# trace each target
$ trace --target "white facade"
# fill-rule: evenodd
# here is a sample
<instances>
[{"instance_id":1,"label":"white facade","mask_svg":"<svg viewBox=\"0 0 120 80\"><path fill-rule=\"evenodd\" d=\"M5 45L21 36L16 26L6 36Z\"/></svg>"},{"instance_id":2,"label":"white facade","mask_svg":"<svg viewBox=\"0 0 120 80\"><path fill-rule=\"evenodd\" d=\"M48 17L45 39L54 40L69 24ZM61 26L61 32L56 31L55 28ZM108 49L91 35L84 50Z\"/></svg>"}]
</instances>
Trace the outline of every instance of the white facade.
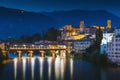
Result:
<instances>
[{"instance_id":1,"label":"white facade","mask_svg":"<svg viewBox=\"0 0 120 80\"><path fill-rule=\"evenodd\" d=\"M115 29L114 33L115 33L114 37L112 38L112 42L108 44L107 45L107 49L108 59L112 62L116 63L120 65L120 29Z\"/></svg>"},{"instance_id":2,"label":"white facade","mask_svg":"<svg viewBox=\"0 0 120 80\"><path fill-rule=\"evenodd\" d=\"M74 41L74 45L73 49L75 52L79 52L80 53L85 52L85 51L89 46L90 48L91 43L92 45L92 40L88 39L90 40L78 40Z\"/></svg>"},{"instance_id":3,"label":"white facade","mask_svg":"<svg viewBox=\"0 0 120 80\"><path fill-rule=\"evenodd\" d=\"M101 44L101 54L102 54L106 53L107 49L107 44L111 42L112 42L112 40L114 33L109 33L105 32L104 34L103 32L103 38Z\"/></svg>"}]
</instances>

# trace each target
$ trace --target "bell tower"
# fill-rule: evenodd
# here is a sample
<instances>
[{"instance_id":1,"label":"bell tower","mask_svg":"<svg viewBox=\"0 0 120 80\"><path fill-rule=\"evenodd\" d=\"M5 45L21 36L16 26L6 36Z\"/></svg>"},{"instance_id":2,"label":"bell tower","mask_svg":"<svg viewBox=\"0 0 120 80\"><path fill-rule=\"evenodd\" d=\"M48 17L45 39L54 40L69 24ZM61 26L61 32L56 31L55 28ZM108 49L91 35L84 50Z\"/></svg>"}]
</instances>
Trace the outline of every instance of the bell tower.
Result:
<instances>
[{"instance_id":1,"label":"bell tower","mask_svg":"<svg viewBox=\"0 0 120 80\"><path fill-rule=\"evenodd\" d=\"M83 33L84 31L84 21L82 19L80 22L80 33Z\"/></svg>"},{"instance_id":2,"label":"bell tower","mask_svg":"<svg viewBox=\"0 0 120 80\"><path fill-rule=\"evenodd\" d=\"M107 27L105 28L110 29L111 27L111 20L107 20Z\"/></svg>"}]
</instances>

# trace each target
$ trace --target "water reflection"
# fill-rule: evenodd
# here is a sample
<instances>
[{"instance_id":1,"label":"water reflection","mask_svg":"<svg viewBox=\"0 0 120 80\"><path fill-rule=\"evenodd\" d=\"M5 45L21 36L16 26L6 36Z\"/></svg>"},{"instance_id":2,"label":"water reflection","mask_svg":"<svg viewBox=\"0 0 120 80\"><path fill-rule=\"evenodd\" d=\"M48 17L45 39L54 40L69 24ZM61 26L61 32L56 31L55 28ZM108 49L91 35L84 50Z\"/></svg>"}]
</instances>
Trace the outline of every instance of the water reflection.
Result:
<instances>
[{"instance_id":1,"label":"water reflection","mask_svg":"<svg viewBox=\"0 0 120 80\"><path fill-rule=\"evenodd\" d=\"M31 58L31 68L32 80L34 80L34 69L35 59L33 58Z\"/></svg>"},{"instance_id":2,"label":"water reflection","mask_svg":"<svg viewBox=\"0 0 120 80\"><path fill-rule=\"evenodd\" d=\"M61 80L65 79L64 78L64 62L62 58L61 60Z\"/></svg>"},{"instance_id":3,"label":"water reflection","mask_svg":"<svg viewBox=\"0 0 120 80\"><path fill-rule=\"evenodd\" d=\"M57 56L56 58L49 57L45 58L41 57L36 57L28 58L30 57L17 58L13 59L13 62L6 63L4 66L4 69L0 68L1 71L3 71L1 75L0 76L0 80L120 80L120 68L114 68L104 69L100 67L95 66L90 63L84 61L72 59L73 58L68 59Z\"/></svg>"},{"instance_id":4,"label":"water reflection","mask_svg":"<svg viewBox=\"0 0 120 80\"><path fill-rule=\"evenodd\" d=\"M52 58L50 56L48 59L48 79L51 80L51 68L52 64L51 66Z\"/></svg>"},{"instance_id":5,"label":"water reflection","mask_svg":"<svg viewBox=\"0 0 120 80\"><path fill-rule=\"evenodd\" d=\"M26 74L27 72L26 73L27 69L26 71L27 68L25 67L30 66L31 68L31 70L27 70L32 72L31 73L31 79L34 80L35 74L34 75L35 71L35 67L36 59L40 60L39 61L39 66L40 64L39 68L40 66L39 70L40 78L42 80L43 78L43 74L44 70L43 72L44 68L43 70L44 65L44 61L47 60L48 64L48 68L47 66L48 70L48 79L51 80L51 76L53 75L51 75L54 70L55 73L55 78L56 80L60 79L63 80L64 78L65 69L66 65L65 67L66 61L66 59L64 58L60 58L58 55L57 57L53 59L52 57L48 57L46 60L44 57L28 58L30 57L26 58L17 59L19 58L17 58L13 59L14 65L14 79L17 80L17 73L20 74L17 72L17 68L21 68L22 70L21 69L23 76L23 78L21 79L26 80ZM72 77L73 69L73 62L71 58L70 63L70 73ZM52 68L52 64L54 64L54 69L53 71ZM22 64L22 67L19 67L19 64ZM29 62L30 62L30 64L26 64Z\"/></svg>"},{"instance_id":6,"label":"water reflection","mask_svg":"<svg viewBox=\"0 0 120 80\"><path fill-rule=\"evenodd\" d=\"M13 58L14 64L14 79L16 80L17 74L17 58L15 58L14 60Z\"/></svg>"},{"instance_id":7,"label":"water reflection","mask_svg":"<svg viewBox=\"0 0 120 80\"><path fill-rule=\"evenodd\" d=\"M43 64L44 58L42 57L39 58L40 68L40 80L42 80L43 72Z\"/></svg>"},{"instance_id":8,"label":"water reflection","mask_svg":"<svg viewBox=\"0 0 120 80\"><path fill-rule=\"evenodd\" d=\"M73 59L71 57L70 62L70 72L71 80L73 79Z\"/></svg>"},{"instance_id":9,"label":"water reflection","mask_svg":"<svg viewBox=\"0 0 120 80\"><path fill-rule=\"evenodd\" d=\"M25 80L26 68L26 58L21 59L23 60L23 80Z\"/></svg>"},{"instance_id":10,"label":"water reflection","mask_svg":"<svg viewBox=\"0 0 120 80\"><path fill-rule=\"evenodd\" d=\"M60 71L60 57L57 57L55 61L55 79L58 80L59 79Z\"/></svg>"}]
</instances>

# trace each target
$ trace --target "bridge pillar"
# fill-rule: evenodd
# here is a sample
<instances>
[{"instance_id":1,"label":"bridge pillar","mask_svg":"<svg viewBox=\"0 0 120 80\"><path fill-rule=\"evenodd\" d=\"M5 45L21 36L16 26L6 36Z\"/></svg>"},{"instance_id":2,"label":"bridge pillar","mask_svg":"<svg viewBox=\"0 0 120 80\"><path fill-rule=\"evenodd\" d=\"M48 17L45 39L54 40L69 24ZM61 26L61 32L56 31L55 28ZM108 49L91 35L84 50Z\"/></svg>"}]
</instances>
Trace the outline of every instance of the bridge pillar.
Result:
<instances>
[{"instance_id":1,"label":"bridge pillar","mask_svg":"<svg viewBox=\"0 0 120 80\"><path fill-rule=\"evenodd\" d=\"M51 50L52 56L52 57L56 57L56 51L55 50Z\"/></svg>"},{"instance_id":2,"label":"bridge pillar","mask_svg":"<svg viewBox=\"0 0 120 80\"><path fill-rule=\"evenodd\" d=\"M33 51L29 51L29 57L33 57Z\"/></svg>"},{"instance_id":3,"label":"bridge pillar","mask_svg":"<svg viewBox=\"0 0 120 80\"><path fill-rule=\"evenodd\" d=\"M41 50L43 51L40 51L41 55L41 57L44 57L45 55L45 51Z\"/></svg>"},{"instance_id":4,"label":"bridge pillar","mask_svg":"<svg viewBox=\"0 0 120 80\"><path fill-rule=\"evenodd\" d=\"M60 53L60 57L65 57L66 55L66 50L61 50Z\"/></svg>"},{"instance_id":5,"label":"bridge pillar","mask_svg":"<svg viewBox=\"0 0 120 80\"><path fill-rule=\"evenodd\" d=\"M22 57L22 51L17 51L18 55L18 58Z\"/></svg>"}]
</instances>

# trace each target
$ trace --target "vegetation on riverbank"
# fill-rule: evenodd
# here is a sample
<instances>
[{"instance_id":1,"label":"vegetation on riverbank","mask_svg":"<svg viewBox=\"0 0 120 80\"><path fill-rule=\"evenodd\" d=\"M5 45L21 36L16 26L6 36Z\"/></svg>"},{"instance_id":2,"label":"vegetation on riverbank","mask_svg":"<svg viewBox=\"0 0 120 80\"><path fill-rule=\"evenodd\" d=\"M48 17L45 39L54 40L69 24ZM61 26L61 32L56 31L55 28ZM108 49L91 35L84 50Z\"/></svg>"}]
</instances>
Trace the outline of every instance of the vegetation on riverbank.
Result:
<instances>
[{"instance_id":1,"label":"vegetation on riverbank","mask_svg":"<svg viewBox=\"0 0 120 80\"><path fill-rule=\"evenodd\" d=\"M7 52L2 50L1 48L0 51L0 64L3 60L8 59L8 57Z\"/></svg>"},{"instance_id":2,"label":"vegetation on riverbank","mask_svg":"<svg viewBox=\"0 0 120 80\"><path fill-rule=\"evenodd\" d=\"M84 59L97 64L106 65L108 64L107 54L100 54L100 46L103 36L103 31L99 28L96 32L96 38L93 44L94 45L91 45L88 49L87 47L86 52L87 53L83 54L83 59Z\"/></svg>"},{"instance_id":3,"label":"vegetation on riverbank","mask_svg":"<svg viewBox=\"0 0 120 80\"><path fill-rule=\"evenodd\" d=\"M103 31L99 28L96 32L96 38L93 43L93 45L92 45L88 48L86 49L86 53L80 54L75 54L75 57L79 57L84 60L86 60L93 63L103 65L108 65L108 63L107 54L100 54L100 46L103 36ZM72 54L75 52L70 53Z\"/></svg>"},{"instance_id":4,"label":"vegetation on riverbank","mask_svg":"<svg viewBox=\"0 0 120 80\"><path fill-rule=\"evenodd\" d=\"M57 41L57 37L60 36L60 31L56 29L53 27L52 27L48 29L48 32L47 30L44 34L44 32L40 33L36 33L36 34L30 36L24 35L20 36L22 37L16 38L9 38L7 41L11 43L34 43L36 41L44 40L53 41Z\"/></svg>"}]
</instances>

